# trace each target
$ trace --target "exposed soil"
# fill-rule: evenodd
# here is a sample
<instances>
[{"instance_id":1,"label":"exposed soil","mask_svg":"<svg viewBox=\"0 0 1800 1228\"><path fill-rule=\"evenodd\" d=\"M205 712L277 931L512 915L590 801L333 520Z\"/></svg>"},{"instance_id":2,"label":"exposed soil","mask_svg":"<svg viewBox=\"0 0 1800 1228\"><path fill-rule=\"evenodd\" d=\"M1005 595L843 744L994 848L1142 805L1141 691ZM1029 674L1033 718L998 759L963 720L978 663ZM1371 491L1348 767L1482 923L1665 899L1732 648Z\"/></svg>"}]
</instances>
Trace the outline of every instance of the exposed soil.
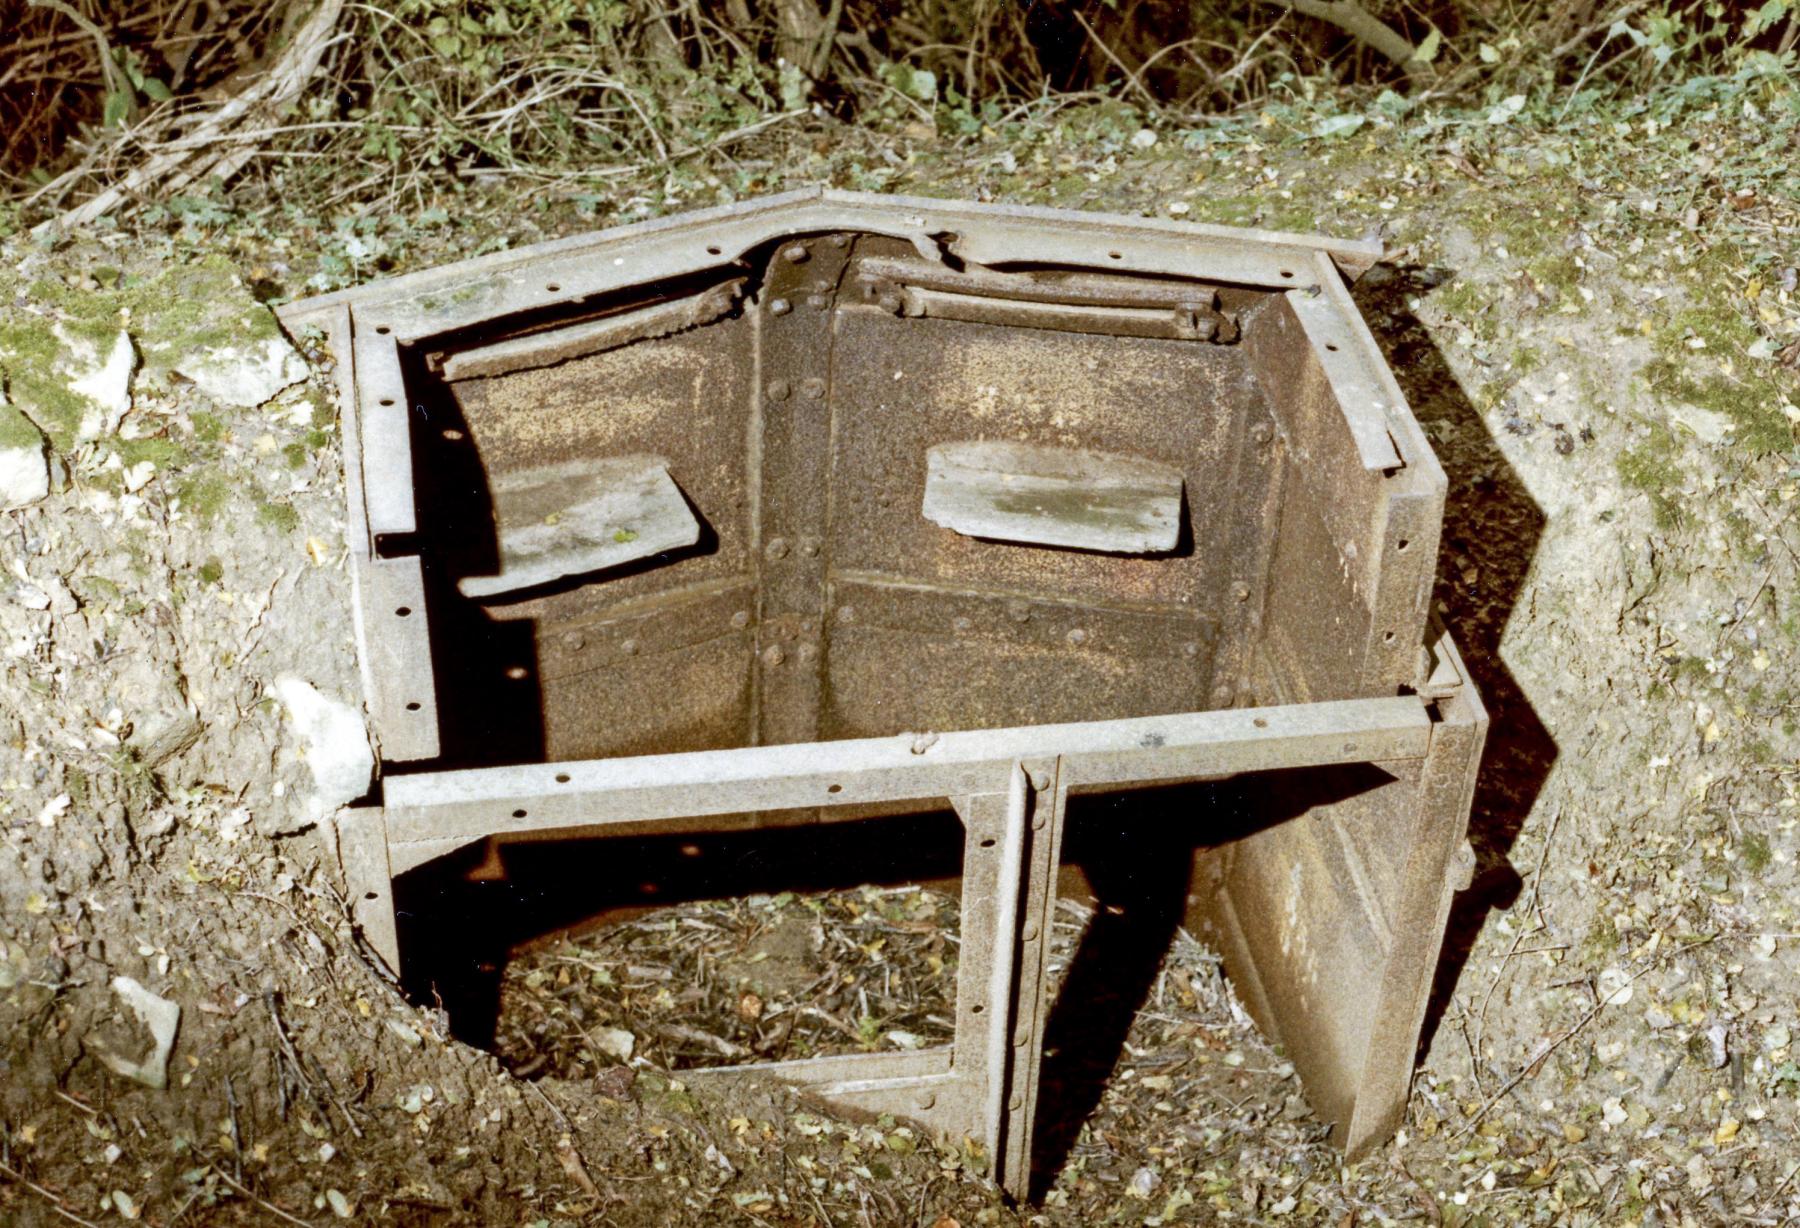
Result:
<instances>
[{"instance_id":1,"label":"exposed soil","mask_svg":"<svg viewBox=\"0 0 1800 1228\"><path fill-rule=\"evenodd\" d=\"M315 349L312 378L256 410L229 410L146 357L117 432L61 451L53 494L0 520L0 1220L7 1223L730 1223L844 1225L1294 1223L1783 1223L1800 1214L1795 918L1800 718L1796 306L1792 125L1740 107L1550 131L1462 123L1321 139L1256 122L1145 146L1098 115L1010 146L823 131L737 165L743 192L819 181L1385 236L1395 254L1357 293L1450 477L1439 600L1494 717L1472 826L1481 872L1458 901L1407 1124L1395 1143L1352 1167L1326 1145L1288 1065L1257 1038L1205 950L1130 908L1063 917L1059 963L1081 944L1128 953L1062 998L1053 1017L1038 1202L1011 1208L986 1186L978 1152L934 1145L899 1121L840 1122L786 1089L684 1086L680 1068L734 1053L859 1051L941 1036L955 909L935 894L845 891L640 911L627 928L540 940L501 968L493 1053L456 1039L444 1005L404 999L352 936L302 740L270 688L287 673L355 703L338 440ZM169 228L0 247L0 325L29 329L97 302L134 331L179 303L105 297L217 256L242 273L207 290L257 311L249 288L297 296L342 255L343 231L270 212L201 231ZM594 226L592 201L547 202L533 213L479 193L456 203L457 225L371 227L398 268ZM109 985L124 975L183 1008L166 1090L120 1078L96 1054L148 1048L148 1036ZM609 198L604 221L723 197L715 179ZM17 397L22 352L0 356Z\"/></svg>"}]
</instances>

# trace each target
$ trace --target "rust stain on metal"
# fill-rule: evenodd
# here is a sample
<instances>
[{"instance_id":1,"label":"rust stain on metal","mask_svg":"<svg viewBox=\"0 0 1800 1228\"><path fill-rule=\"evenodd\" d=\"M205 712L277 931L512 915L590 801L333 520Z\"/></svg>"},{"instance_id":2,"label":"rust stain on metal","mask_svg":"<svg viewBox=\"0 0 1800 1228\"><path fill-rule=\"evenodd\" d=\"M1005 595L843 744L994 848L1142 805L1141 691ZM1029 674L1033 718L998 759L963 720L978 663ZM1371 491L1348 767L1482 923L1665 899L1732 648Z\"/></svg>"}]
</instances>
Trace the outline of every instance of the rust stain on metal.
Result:
<instances>
[{"instance_id":1,"label":"rust stain on metal","mask_svg":"<svg viewBox=\"0 0 1800 1228\"><path fill-rule=\"evenodd\" d=\"M901 1114L990 1150L1002 1185L1024 1192L1047 998L1043 953L1069 795L1239 777L1244 814L1196 814L1188 924L1216 946L1251 1011L1295 1061L1311 1104L1353 1155L1379 1143L1399 1120L1450 898L1466 872L1466 815L1487 719L1447 636L1427 620L1445 480L1341 283L1377 256L1366 244L1051 211L813 191L482 259L287 307L286 320L321 322L340 354L359 632L371 715L387 767L380 804L346 816L342 846L358 926L390 964L404 959L393 915L393 877L471 843L863 819L950 800L968 833L955 1046L751 1067L853 1109ZM946 448L987 460L946 476Z\"/></svg>"}]
</instances>

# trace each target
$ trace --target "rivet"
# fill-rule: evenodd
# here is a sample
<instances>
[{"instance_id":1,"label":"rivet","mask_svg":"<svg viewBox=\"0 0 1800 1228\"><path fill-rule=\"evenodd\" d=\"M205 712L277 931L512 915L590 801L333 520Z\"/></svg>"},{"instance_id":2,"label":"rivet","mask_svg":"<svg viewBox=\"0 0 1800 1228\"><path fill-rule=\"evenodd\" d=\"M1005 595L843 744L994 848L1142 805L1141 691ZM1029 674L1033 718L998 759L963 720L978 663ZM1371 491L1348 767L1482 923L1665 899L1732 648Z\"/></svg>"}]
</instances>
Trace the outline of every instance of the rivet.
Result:
<instances>
[{"instance_id":1,"label":"rivet","mask_svg":"<svg viewBox=\"0 0 1800 1228\"><path fill-rule=\"evenodd\" d=\"M1221 683L1214 687L1211 696L1213 704L1220 707L1227 706L1233 701L1235 691L1230 683Z\"/></svg>"},{"instance_id":2,"label":"rivet","mask_svg":"<svg viewBox=\"0 0 1800 1228\"><path fill-rule=\"evenodd\" d=\"M817 659L819 650L817 646L810 642L804 642L797 648L797 657L803 663L809 663Z\"/></svg>"},{"instance_id":3,"label":"rivet","mask_svg":"<svg viewBox=\"0 0 1800 1228\"><path fill-rule=\"evenodd\" d=\"M750 614L746 611L740 610L731 615L730 622L733 628L740 629L746 628L750 620Z\"/></svg>"},{"instance_id":4,"label":"rivet","mask_svg":"<svg viewBox=\"0 0 1800 1228\"><path fill-rule=\"evenodd\" d=\"M627 656L636 656L639 650L639 644L637 640L629 638L623 641L620 645L620 649L623 654Z\"/></svg>"},{"instance_id":5,"label":"rivet","mask_svg":"<svg viewBox=\"0 0 1800 1228\"><path fill-rule=\"evenodd\" d=\"M1024 1102L1022 1094L1015 1093L1008 1102L1010 1110L1015 1111L1022 1109Z\"/></svg>"},{"instance_id":6,"label":"rivet","mask_svg":"<svg viewBox=\"0 0 1800 1228\"><path fill-rule=\"evenodd\" d=\"M578 651L584 647L585 641L583 636L580 632L570 631L562 637L563 646L570 651Z\"/></svg>"},{"instance_id":7,"label":"rivet","mask_svg":"<svg viewBox=\"0 0 1800 1228\"><path fill-rule=\"evenodd\" d=\"M957 616L953 621L953 629L960 633L965 633L971 630L973 626L973 620L966 616Z\"/></svg>"},{"instance_id":8,"label":"rivet","mask_svg":"<svg viewBox=\"0 0 1800 1228\"><path fill-rule=\"evenodd\" d=\"M1009 603L1007 608L1009 617L1016 623L1023 623L1028 621L1031 616L1030 606L1022 600L1014 600Z\"/></svg>"},{"instance_id":9,"label":"rivet","mask_svg":"<svg viewBox=\"0 0 1800 1228\"><path fill-rule=\"evenodd\" d=\"M1183 645L1182 650L1183 655L1189 658L1194 658L1198 656L1200 651L1200 646L1198 643L1190 642Z\"/></svg>"},{"instance_id":10,"label":"rivet","mask_svg":"<svg viewBox=\"0 0 1800 1228\"><path fill-rule=\"evenodd\" d=\"M1233 599L1239 602L1246 602L1250 596L1250 588L1247 583L1240 581L1231 584L1231 592Z\"/></svg>"},{"instance_id":11,"label":"rivet","mask_svg":"<svg viewBox=\"0 0 1800 1228\"><path fill-rule=\"evenodd\" d=\"M916 1107L921 1110L931 1109L936 1104L936 1095L930 1091L922 1091L917 1094L914 1102Z\"/></svg>"},{"instance_id":12,"label":"rivet","mask_svg":"<svg viewBox=\"0 0 1800 1228\"><path fill-rule=\"evenodd\" d=\"M844 605L837 608L836 614L838 621L844 623L854 622L855 617L855 608L849 605Z\"/></svg>"},{"instance_id":13,"label":"rivet","mask_svg":"<svg viewBox=\"0 0 1800 1228\"><path fill-rule=\"evenodd\" d=\"M770 540L767 544L765 550L766 557L772 560L780 560L787 555L789 548L787 541L781 537L777 537Z\"/></svg>"},{"instance_id":14,"label":"rivet","mask_svg":"<svg viewBox=\"0 0 1800 1228\"><path fill-rule=\"evenodd\" d=\"M849 239L847 235L841 234L832 234L827 240L831 247L838 249L842 249L848 246Z\"/></svg>"},{"instance_id":15,"label":"rivet","mask_svg":"<svg viewBox=\"0 0 1800 1228\"><path fill-rule=\"evenodd\" d=\"M1021 1047L1028 1043L1030 1036L1030 1031L1028 1026L1021 1025L1014 1034L1013 1038L1013 1042L1014 1047Z\"/></svg>"},{"instance_id":16,"label":"rivet","mask_svg":"<svg viewBox=\"0 0 1800 1228\"><path fill-rule=\"evenodd\" d=\"M828 297L822 294L812 294L807 297L806 302L809 307L816 311L823 311L828 307L830 301Z\"/></svg>"},{"instance_id":17,"label":"rivet","mask_svg":"<svg viewBox=\"0 0 1800 1228\"><path fill-rule=\"evenodd\" d=\"M1083 629L1078 627L1070 630L1066 636L1067 641L1072 645L1078 646L1086 642L1088 637L1087 632Z\"/></svg>"},{"instance_id":18,"label":"rivet","mask_svg":"<svg viewBox=\"0 0 1800 1228\"><path fill-rule=\"evenodd\" d=\"M1037 924L1034 922L1028 922L1022 927L1021 934L1022 938L1026 941L1031 941L1037 938L1039 931Z\"/></svg>"},{"instance_id":19,"label":"rivet","mask_svg":"<svg viewBox=\"0 0 1800 1228\"><path fill-rule=\"evenodd\" d=\"M1272 428L1267 424L1258 424L1252 428L1251 437L1257 444L1267 444L1273 436Z\"/></svg>"},{"instance_id":20,"label":"rivet","mask_svg":"<svg viewBox=\"0 0 1800 1228\"><path fill-rule=\"evenodd\" d=\"M889 314L899 314L903 306L903 302L899 295L890 292L881 295L877 302L878 307Z\"/></svg>"},{"instance_id":21,"label":"rivet","mask_svg":"<svg viewBox=\"0 0 1800 1228\"><path fill-rule=\"evenodd\" d=\"M801 385L802 395L808 399L815 400L821 399L825 395L826 385L824 379L813 377L803 381Z\"/></svg>"},{"instance_id":22,"label":"rivet","mask_svg":"<svg viewBox=\"0 0 1800 1228\"><path fill-rule=\"evenodd\" d=\"M787 400L791 392L791 387L787 380L776 379L770 382L767 388L767 395L769 400L778 402Z\"/></svg>"},{"instance_id":23,"label":"rivet","mask_svg":"<svg viewBox=\"0 0 1800 1228\"><path fill-rule=\"evenodd\" d=\"M786 658L785 653L780 645L770 645L761 653L761 658L766 666L774 667L782 664Z\"/></svg>"},{"instance_id":24,"label":"rivet","mask_svg":"<svg viewBox=\"0 0 1800 1228\"><path fill-rule=\"evenodd\" d=\"M776 297L769 302L768 307L771 314L777 316L783 316L791 310L791 303L785 297Z\"/></svg>"},{"instance_id":25,"label":"rivet","mask_svg":"<svg viewBox=\"0 0 1800 1228\"><path fill-rule=\"evenodd\" d=\"M1041 792L1049 788L1051 781L1049 772L1040 769L1030 773L1029 777L1032 787L1036 790Z\"/></svg>"},{"instance_id":26,"label":"rivet","mask_svg":"<svg viewBox=\"0 0 1800 1228\"><path fill-rule=\"evenodd\" d=\"M804 539L801 544L801 553L807 557L816 557L820 551L820 546L819 542L813 539Z\"/></svg>"},{"instance_id":27,"label":"rivet","mask_svg":"<svg viewBox=\"0 0 1800 1228\"><path fill-rule=\"evenodd\" d=\"M782 255L789 263L800 264L809 259L810 253L803 244L793 244L784 249Z\"/></svg>"}]
</instances>

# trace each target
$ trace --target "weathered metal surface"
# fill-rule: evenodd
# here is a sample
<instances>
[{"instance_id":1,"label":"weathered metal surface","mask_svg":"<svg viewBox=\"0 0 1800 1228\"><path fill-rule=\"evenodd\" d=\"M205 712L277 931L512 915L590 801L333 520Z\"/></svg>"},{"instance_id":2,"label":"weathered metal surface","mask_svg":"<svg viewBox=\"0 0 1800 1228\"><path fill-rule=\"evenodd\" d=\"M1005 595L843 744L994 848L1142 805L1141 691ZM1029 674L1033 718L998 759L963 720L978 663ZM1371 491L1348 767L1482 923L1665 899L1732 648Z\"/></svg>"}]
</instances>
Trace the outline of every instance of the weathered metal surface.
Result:
<instances>
[{"instance_id":1,"label":"weathered metal surface","mask_svg":"<svg viewBox=\"0 0 1800 1228\"><path fill-rule=\"evenodd\" d=\"M451 354L440 365L445 380L495 376L552 365L646 339L663 336L713 322L733 309L744 290L745 278L733 278L697 294L632 310L623 311L547 332L535 332Z\"/></svg>"},{"instance_id":2,"label":"weathered metal surface","mask_svg":"<svg viewBox=\"0 0 1800 1228\"><path fill-rule=\"evenodd\" d=\"M700 525L659 457L624 456L572 461L503 474L491 483L498 566L497 574L462 576L456 586L465 597L482 598L512 593L569 577L585 575L695 544L700 536Z\"/></svg>"},{"instance_id":3,"label":"weathered metal surface","mask_svg":"<svg viewBox=\"0 0 1800 1228\"><path fill-rule=\"evenodd\" d=\"M922 513L926 519L966 536L1116 554L1157 554L1174 550L1179 538L1183 483L1181 473L1169 466L1115 454L992 441L938 444L927 450L927 473Z\"/></svg>"},{"instance_id":4,"label":"weathered metal surface","mask_svg":"<svg viewBox=\"0 0 1800 1228\"><path fill-rule=\"evenodd\" d=\"M944 1049L755 1067L852 1108L899 1113L989 1149L1006 1188L1024 1191L1047 999L1044 948L1069 796L1165 782L1233 779L1231 806L1194 815L1190 923L1217 944L1250 1009L1297 1063L1313 1106L1353 1153L1380 1140L1400 1114L1448 902L1467 869L1463 829L1486 720L1447 639L1426 626L1445 479L1342 284L1379 254L1375 246L1140 219L813 191L507 252L291 306L283 319L322 325L338 358L358 639L370 715L387 765L380 806L345 814L341 844L356 925L384 960L401 961L392 878L476 841L575 838L878 818L951 800L966 829L956 1043Z\"/></svg>"}]
</instances>

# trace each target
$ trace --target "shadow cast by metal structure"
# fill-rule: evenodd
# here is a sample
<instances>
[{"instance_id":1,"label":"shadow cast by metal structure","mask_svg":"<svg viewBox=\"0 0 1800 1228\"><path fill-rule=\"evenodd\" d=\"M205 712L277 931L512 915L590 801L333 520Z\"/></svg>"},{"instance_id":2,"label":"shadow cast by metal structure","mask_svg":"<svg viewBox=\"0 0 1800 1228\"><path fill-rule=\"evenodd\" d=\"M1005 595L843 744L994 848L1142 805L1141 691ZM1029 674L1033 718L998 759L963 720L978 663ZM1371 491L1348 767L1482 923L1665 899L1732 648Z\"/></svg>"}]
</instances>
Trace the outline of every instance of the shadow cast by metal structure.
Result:
<instances>
[{"instance_id":1,"label":"shadow cast by metal structure","mask_svg":"<svg viewBox=\"0 0 1800 1228\"><path fill-rule=\"evenodd\" d=\"M1451 897L1469 872L1466 820L1487 720L1453 646L1429 616L1445 480L1346 287L1380 255L1371 244L1058 211L810 190L503 253L288 306L287 326L321 328L338 363L359 652L383 773L378 804L343 812L336 828L357 923L374 950L401 967L393 879L475 844L816 825L819 857L830 858L832 824L952 806L965 831L954 1043L937 1048L687 1072L693 1078L778 1077L853 1110L896 1113L985 1150L1008 1191L1028 1191L1046 1017L1046 950L1069 797L1238 778L1231 813L1196 799L1153 812L1187 863L1185 923L1214 945L1252 1014L1295 1062L1311 1105L1352 1155L1381 1142L1399 1121ZM1356 773L1355 787L1319 788L1318 771Z\"/></svg>"}]
</instances>

